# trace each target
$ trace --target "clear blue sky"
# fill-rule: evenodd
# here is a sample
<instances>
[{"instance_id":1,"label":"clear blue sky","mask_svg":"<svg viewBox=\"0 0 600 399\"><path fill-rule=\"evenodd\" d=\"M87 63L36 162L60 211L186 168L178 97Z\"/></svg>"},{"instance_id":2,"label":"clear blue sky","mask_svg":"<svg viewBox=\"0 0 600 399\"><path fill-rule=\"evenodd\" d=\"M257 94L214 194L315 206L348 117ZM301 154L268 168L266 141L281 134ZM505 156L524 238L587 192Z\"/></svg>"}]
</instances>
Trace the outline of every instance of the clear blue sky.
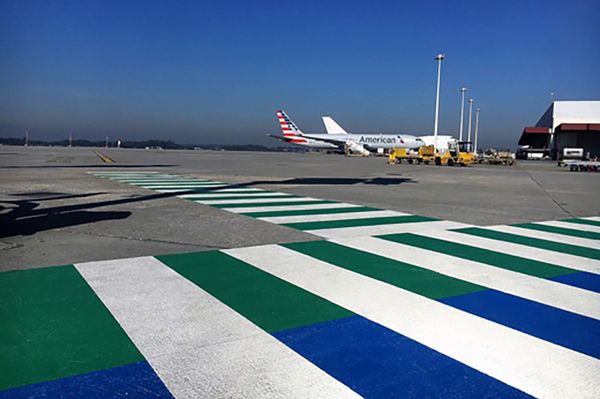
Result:
<instances>
[{"instance_id":1,"label":"clear blue sky","mask_svg":"<svg viewBox=\"0 0 600 399\"><path fill-rule=\"evenodd\" d=\"M440 132L454 134L458 131L460 88L463 84L481 108L481 145L514 146L524 126L534 124L549 104L552 90L558 99L600 99L600 1L387 1L211 1L58 1L0 0L0 137L22 137L27 128L33 138L62 139L72 130L75 137L102 140L105 135L127 139L160 138L185 143L242 143L277 144L264 134L279 132L273 110L283 107L304 131L323 131L320 115L329 114L348 130L431 134L433 127L436 67L434 56L439 52L447 53L442 72Z\"/></svg>"}]
</instances>

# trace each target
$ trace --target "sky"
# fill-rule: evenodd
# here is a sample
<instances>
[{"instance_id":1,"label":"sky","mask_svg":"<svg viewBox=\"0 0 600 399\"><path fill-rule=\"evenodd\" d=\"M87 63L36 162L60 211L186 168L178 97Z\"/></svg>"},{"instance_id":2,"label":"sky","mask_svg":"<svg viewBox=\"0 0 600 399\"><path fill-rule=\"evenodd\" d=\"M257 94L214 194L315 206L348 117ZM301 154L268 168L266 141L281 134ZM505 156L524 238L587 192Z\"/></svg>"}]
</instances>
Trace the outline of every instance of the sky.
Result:
<instances>
[{"instance_id":1,"label":"sky","mask_svg":"<svg viewBox=\"0 0 600 399\"><path fill-rule=\"evenodd\" d=\"M31 139L58 140L69 136L103 141L105 136L127 140L164 139L186 144L279 144L265 133L279 133L274 111L282 107L303 131L324 132L321 115L332 115L347 131L427 135L433 132L437 67L435 55L443 52L439 134L458 134L461 86L468 87L467 95L480 109L480 146L515 147L524 126L534 125L552 100L600 100L600 1L511 0L475 2L471 1L171 1L85 0L63 1L0 0L0 137L22 137L28 129Z\"/></svg>"}]
</instances>

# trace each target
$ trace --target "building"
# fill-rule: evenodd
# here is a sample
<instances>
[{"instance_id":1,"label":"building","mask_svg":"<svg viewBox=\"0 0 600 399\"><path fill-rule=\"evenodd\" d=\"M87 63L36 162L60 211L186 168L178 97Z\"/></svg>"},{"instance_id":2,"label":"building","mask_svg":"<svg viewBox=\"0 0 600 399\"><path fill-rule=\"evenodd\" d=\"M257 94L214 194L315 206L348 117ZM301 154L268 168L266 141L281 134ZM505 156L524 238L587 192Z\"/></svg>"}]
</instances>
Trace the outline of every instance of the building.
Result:
<instances>
[{"instance_id":1,"label":"building","mask_svg":"<svg viewBox=\"0 0 600 399\"><path fill-rule=\"evenodd\" d=\"M518 143L521 147L519 151L522 158L540 158L547 156L553 159L561 159L569 154L576 154L581 153L585 156L592 157L600 156L600 101L554 101L533 127L525 127Z\"/></svg>"}]
</instances>

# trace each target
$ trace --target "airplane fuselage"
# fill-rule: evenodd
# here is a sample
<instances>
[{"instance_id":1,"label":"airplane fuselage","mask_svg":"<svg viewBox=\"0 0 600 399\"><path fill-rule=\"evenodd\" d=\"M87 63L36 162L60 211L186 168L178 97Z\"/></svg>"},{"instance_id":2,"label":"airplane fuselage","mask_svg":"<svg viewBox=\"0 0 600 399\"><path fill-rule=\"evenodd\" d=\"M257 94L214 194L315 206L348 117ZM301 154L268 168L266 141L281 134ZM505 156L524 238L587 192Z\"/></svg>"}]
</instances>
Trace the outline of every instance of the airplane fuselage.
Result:
<instances>
[{"instance_id":1,"label":"airplane fuselage","mask_svg":"<svg viewBox=\"0 0 600 399\"><path fill-rule=\"evenodd\" d=\"M363 146L366 148L371 150L381 148L417 148L423 145L423 143L416 136L395 134L316 134L306 133L305 137L312 139L328 141L329 142L335 141L341 144L350 141Z\"/></svg>"}]
</instances>

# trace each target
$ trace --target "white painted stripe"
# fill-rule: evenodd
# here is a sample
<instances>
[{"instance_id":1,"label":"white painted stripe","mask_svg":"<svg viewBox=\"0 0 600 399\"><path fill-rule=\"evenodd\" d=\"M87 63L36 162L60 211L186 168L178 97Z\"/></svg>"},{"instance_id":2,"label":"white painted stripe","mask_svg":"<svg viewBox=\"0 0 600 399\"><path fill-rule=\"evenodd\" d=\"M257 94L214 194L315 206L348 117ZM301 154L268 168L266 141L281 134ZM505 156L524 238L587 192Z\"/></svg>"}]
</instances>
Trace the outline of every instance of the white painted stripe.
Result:
<instances>
[{"instance_id":1,"label":"white painted stripe","mask_svg":"<svg viewBox=\"0 0 600 399\"><path fill-rule=\"evenodd\" d=\"M552 241L597 249L600 249L600 241L591 239L588 239L559 234L512 226L493 226L489 227L483 227L486 229L524 236L527 237L542 239Z\"/></svg>"},{"instance_id":2,"label":"white painted stripe","mask_svg":"<svg viewBox=\"0 0 600 399\"><path fill-rule=\"evenodd\" d=\"M593 216L589 217L584 217L580 219L585 219L595 221L600 221L600 216Z\"/></svg>"},{"instance_id":3,"label":"white painted stripe","mask_svg":"<svg viewBox=\"0 0 600 399\"><path fill-rule=\"evenodd\" d=\"M142 180L128 181L130 180L124 181L119 181L121 182L130 184L135 185L139 185L143 184L152 185L175 184L183 184L206 183L215 183L207 180L186 180L166 179L161 180Z\"/></svg>"},{"instance_id":4,"label":"white painted stripe","mask_svg":"<svg viewBox=\"0 0 600 399\"><path fill-rule=\"evenodd\" d=\"M229 193L233 193L243 195L248 195L256 193L258 194L267 192L265 190L252 188L248 189L244 188L230 188L228 189L221 189L212 191L206 194L202 193L203 194L184 194L177 196L180 198L184 198L189 199L199 197L203 197L207 195L211 195L212 196L223 193L224 194Z\"/></svg>"},{"instance_id":5,"label":"white painted stripe","mask_svg":"<svg viewBox=\"0 0 600 399\"><path fill-rule=\"evenodd\" d=\"M338 213L328 214L306 215L271 217L262 217L258 219L265 221L278 224L289 223L304 222L327 221L358 219L365 219L377 217L407 216L409 214L394 211L384 210L379 211L374 209L373 211Z\"/></svg>"},{"instance_id":6,"label":"white painted stripe","mask_svg":"<svg viewBox=\"0 0 600 399\"><path fill-rule=\"evenodd\" d=\"M199 188L217 186L222 186L227 184L219 183L198 183L176 184L165 184L167 183L160 185L140 185L140 187L156 189L180 188Z\"/></svg>"},{"instance_id":7,"label":"white painted stripe","mask_svg":"<svg viewBox=\"0 0 600 399\"><path fill-rule=\"evenodd\" d=\"M581 231L590 232L600 233L600 226L587 225L587 224L574 223L559 221L546 221L544 222L538 222L534 223L537 224L555 227L564 228L568 229Z\"/></svg>"},{"instance_id":8,"label":"white painted stripe","mask_svg":"<svg viewBox=\"0 0 600 399\"><path fill-rule=\"evenodd\" d=\"M487 238L457 232L440 230L438 231L430 231L423 235L434 238L494 251L538 261L544 262L577 270L600 274L600 261L575 255L560 253L548 250Z\"/></svg>"},{"instance_id":9,"label":"white painted stripe","mask_svg":"<svg viewBox=\"0 0 600 399\"><path fill-rule=\"evenodd\" d=\"M159 173L160 172L152 171L130 172L114 171L116 172L87 172L98 176L136 176L155 175Z\"/></svg>"},{"instance_id":10,"label":"white painted stripe","mask_svg":"<svg viewBox=\"0 0 600 399\"><path fill-rule=\"evenodd\" d=\"M281 206L270 206L248 207L241 207L221 208L230 212L239 213L267 212L306 210L323 209L345 208L349 208L360 207L360 205L351 204L345 203L326 203L322 204L316 204L294 205L293 204Z\"/></svg>"},{"instance_id":11,"label":"white painted stripe","mask_svg":"<svg viewBox=\"0 0 600 399\"><path fill-rule=\"evenodd\" d=\"M210 200L199 200L195 202L215 205L238 204L249 204L256 203L287 202L294 203L292 202L313 201L317 201L320 199L309 197L296 197L292 198L271 198L259 199L261 198L253 199L224 200L208 201Z\"/></svg>"},{"instance_id":12,"label":"white painted stripe","mask_svg":"<svg viewBox=\"0 0 600 399\"><path fill-rule=\"evenodd\" d=\"M164 188L157 189L153 188L148 188L155 191L163 193L171 193L184 192L192 190L196 188L210 188L225 187L228 185L214 185L210 186L196 187L178 188L174 188L170 189Z\"/></svg>"},{"instance_id":13,"label":"white painted stripe","mask_svg":"<svg viewBox=\"0 0 600 399\"><path fill-rule=\"evenodd\" d=\"M490 288L564 310L600 320L600 294L550 280L543 279L485 264L411 246L372 237L356 237L336 240L332 242L353 248L407 263L452 277Z\"/></svg>"},{"instance_id":14,"label":"white painted stripe","mask_svg":"<svg viewBox=\"0 0 600 399\"><path fill-rule=\"evenodd\" d=\"M116 319L175 397L348 397L357 398L356 394L270 335L195 285L152 257L79 264L75 266Z\"/></svg>"},{"instance_id":15,"label":"white painted stripe","mask_svg":"<svg viewBox=\"0 0 600 399\"><path fill-rule=\"evenodd\" d=\"M257 247L225 250L224 252L365 317L529 394L538 397L558 398L585 397L595 398L600 397L600 361L591 357L545 341L399 288L326 263L283 247L270 245Z\"/></svg>"},{"instance_id":16,"label":"white painted stripe","mask_svg":"<svg viewBox=\"0 0 600 399\"><path fill-rule=\"evenodd\" d=\"M370 236L387 234L413 232L422 232L431 230L470 227L467 225L455 222L440 220L442 221L429 221L409 223L404 223L380 225L336 228L324 229L306 230L305 232L327 238L339 238L363 236Z\"/></svg>"},{"instance_id":17,"label":"white painted stripe","mask_svg":"<svg viewBox=\"0 0 600 399\"><path fill-rule=\"evenodd\" d=\"M267 198L275 196L291 196L292 194L281 193L273 192L244 192L242 193L224 193L212 194L214 193L206 194L187 194L187 199L191 199L196 201L201 200L208 200L213 199L217 200L221 197L241 197L250 196L258 198Z\"/></svg>"}]
</instances>

